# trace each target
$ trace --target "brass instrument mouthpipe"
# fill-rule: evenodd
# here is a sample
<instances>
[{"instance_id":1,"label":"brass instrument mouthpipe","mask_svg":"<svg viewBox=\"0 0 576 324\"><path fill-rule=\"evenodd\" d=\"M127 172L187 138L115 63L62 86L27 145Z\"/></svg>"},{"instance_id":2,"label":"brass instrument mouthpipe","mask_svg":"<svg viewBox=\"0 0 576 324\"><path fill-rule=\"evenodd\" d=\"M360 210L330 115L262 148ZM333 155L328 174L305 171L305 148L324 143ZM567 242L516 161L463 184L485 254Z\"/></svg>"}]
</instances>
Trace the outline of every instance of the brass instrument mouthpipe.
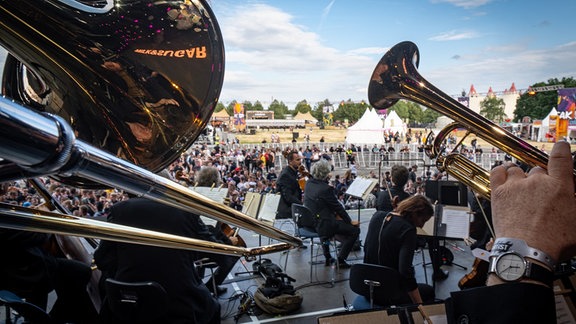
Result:
<instances>
[{"instance_id":1,"label":"brass instrument mouthpipe","mask_svg":"<svg viewBox=\"0 0 576 324\"><path fill-rule=\"evenodd\" d=\"M74 216L60 214L37 209L32 209L6 204L0 204L0 226L5 228L55 234L97 238L101 239L133 244L133 243L159 247L183 249L223 254L249 257L281 251L286 249L287 245L283 242L267 246L251 248L245 248L207 241L149 230Z\"/></svg>"},{"instance_id":2,"label":"brass instrument mouthpipe","mask_svg":"<svg viewBox=\"0 0 576 324\"><path fill-rule=\"evenodd\" d=\"M120 188L130 193L184 210L211 217L222 222L243 228L283 242L269 247L263 247L242 250L242 254L249 255L279 251L302 245L302 241L272 226L259 221L227 206L215 202L175 182L157 175L76 139L70 126L58 116L42 114L16 104L4 98L0 98L0 122L3 126L0 130L0 157L17 164L33 176L57 174L61 176L77 176L100 183L113 188ZM58 232L61 226L66 228L67 234L103 238L99 235L106 231L98 224L86 225L76 220L76 229L80 234L70 230L73 225L68 223L45 223L43 218L37 218L35 222L27 223L28 230ZM0 226L9 226L7 218L0 216Z\"/></svg>"}]
</instances>

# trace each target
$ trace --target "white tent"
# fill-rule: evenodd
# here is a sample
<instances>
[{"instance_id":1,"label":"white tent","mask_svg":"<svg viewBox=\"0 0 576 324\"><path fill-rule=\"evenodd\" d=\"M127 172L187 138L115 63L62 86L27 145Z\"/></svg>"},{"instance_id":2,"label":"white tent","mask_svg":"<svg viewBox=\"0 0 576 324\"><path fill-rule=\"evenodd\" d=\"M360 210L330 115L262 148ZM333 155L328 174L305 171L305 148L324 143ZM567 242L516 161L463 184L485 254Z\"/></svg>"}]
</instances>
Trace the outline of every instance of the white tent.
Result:
<instances>
[{"instance_id":1,"label":"white tent","mask_svg":"<svg viewBox=\"0 0 576 324\"><path fill-rule=\"evenodd\" d=\"M347 131L346 140L346 144L377 144L379 145L384 144L382 121L375 110L367 108L363 115L354 125L349 127Z\"/></svg>"},{"instance_id":2,"label":"white tent","mask_svg":"<svg viewBox=\"0 0 576 324\"><path fill-rule=\"evenodd\" d=\"M314 118L310 112L304 113L298 112L294 117L295 120L305 120L305 123L310 123L315 124L319 121L315 118Z\"/></svg>"},{"instance_id":3,"label":"white tent","mask_svg":"<svg viewBox=\"0 0 576 324\"><path fill-rule=\"evenodd\" d=\"M547 140L545 136L546 134L549 130L550 116L554 115L558 116L558 113L555 107L553 107L547 116L542 120L540 125L533 125L532 127L532 131L531 138L539 142L543 142L542 141L546 142Z\"/></svg>"},{"instance_id":4,"label":"white tent","mask_svg":"<svg viewBox=\"0 0 576 324\"><path fill-rule=\"evenodd\" d=\"M405 133L406 129L405 125L395 111L390 111L387 117L385 118L384 123L384 129L387 131L391 131L394 133L398 132L401 134Z\"/></svg>"}]
</instances>

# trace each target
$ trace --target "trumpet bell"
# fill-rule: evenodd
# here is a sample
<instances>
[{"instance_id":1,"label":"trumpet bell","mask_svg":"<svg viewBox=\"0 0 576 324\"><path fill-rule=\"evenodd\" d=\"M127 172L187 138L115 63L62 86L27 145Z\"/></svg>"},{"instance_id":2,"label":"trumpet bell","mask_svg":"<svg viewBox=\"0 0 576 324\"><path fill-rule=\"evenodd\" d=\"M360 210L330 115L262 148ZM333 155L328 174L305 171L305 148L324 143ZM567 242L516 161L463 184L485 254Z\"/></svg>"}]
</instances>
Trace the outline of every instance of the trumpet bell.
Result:
<instances>
[{"instance_id":1,"label":"trumpet bell","mask_svg":"<svg viewBox=\"0 0 576 324\"><path fill-rule=\"evenodd\" d=\"M468 133L472 133L529 166L547 168L548 155L507 131L488 119L474 112L444 93L424 79L417 71L420 55L417 47L414 43L406 41L395 45L384 55L375 68L370 80L368 91L368 97L371 105L380 109L387 108L394 104L400 99L408 100L432 109L456 121L449 125L436 136L433 144L425 150L431 158L437 158L437 167L442 171L446 171L486 198L490 199L489 173L475 164L468 161L464 158L457 158L454 152L444 153L440 146L451 130L458 128L466 128ZM574 173L576 177L576 168Z\"/></svg>"},{"instance_id":2,"label":"trumpet bell","mask_svg":"<svg viewBox=\"0 0 576 324\"><path fill-rule=\"evenodd\" d=\"M411 42L403 42L396 45L383 56L373 71L369 84L368 91L369 104L378 109L385 109L391 107L400 99L406 99L403 95L403 85L407 82L410 84L418 83L418 80L410 79L410 76L415 76L416 69L419 65L419 51L416 45ZM406 64L409 60L411 64Z\"/></svg>"},{"instance_id":3,"label":"trumpet bell","mask_svg":"<svg viewBox=\"0 0 576 324\"><path fill-rule=\"evenodd\" d=\"M60 116L70 125L78 139L156 173L164 168L191 145L208 123L217 102L223 81L224 69L224 53L223 42L219 27L210 8L202 1L157 1L145 0L127 1L119 0L94 2L89 6L86 2L51 0L44 1L25 0L21 1L1 1L0 6L0 44L10 53L5 65L2 80L3 95L32 108ZM75 185L85 186L89 183L75 177ZM60 178L70 184L71 178Z\"/></svg>"}]
</instances>

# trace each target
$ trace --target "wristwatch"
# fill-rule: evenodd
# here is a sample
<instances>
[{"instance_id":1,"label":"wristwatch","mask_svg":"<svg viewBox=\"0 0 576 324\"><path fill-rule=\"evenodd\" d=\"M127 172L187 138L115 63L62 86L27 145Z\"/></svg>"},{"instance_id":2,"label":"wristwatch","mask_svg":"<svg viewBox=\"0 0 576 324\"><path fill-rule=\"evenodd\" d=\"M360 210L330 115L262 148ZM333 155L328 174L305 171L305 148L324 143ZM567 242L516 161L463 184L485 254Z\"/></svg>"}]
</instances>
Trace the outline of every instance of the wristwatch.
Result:
<instances>
[{"instance_id":1,"label":"wristwatch","mask_svg":"<svg viewBox=\"0 0 576 324\"><path fill-rule=\"evenodd\" d=\"M500 238L495 241L492 251L490 259L489 273L493 273L501 279L508 282L524 279L529 279L543 283L551 287L554 279L554 262L547 254L542 251L529 247L524 240L506 238ZM537 260L547 266L542 266L530 260Z\"/></svg>"}]
</instances>

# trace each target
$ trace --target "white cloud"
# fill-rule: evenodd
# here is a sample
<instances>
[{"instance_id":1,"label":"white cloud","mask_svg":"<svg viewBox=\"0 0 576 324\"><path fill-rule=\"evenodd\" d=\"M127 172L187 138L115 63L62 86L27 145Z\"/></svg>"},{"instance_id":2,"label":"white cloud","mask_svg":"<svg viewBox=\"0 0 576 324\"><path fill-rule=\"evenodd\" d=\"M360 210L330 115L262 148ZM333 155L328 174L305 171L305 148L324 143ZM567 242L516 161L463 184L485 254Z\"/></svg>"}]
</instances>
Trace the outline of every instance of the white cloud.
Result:
<instances>
[{"instance_id":1,"label":"white cloud","mask_svg":"<svg viewBox=\"0 0 576 324\"><path fill-rule=\"evenodd\" d=\"M458 31L453 30L448 32L447 32L434 36L430 37L429 40L436 41L451 41L458 40L471 39L481 37L478 33L471 31L458 32Z\"/></svg>"},{"instance_id":2,"label":"white cloud","mask_svg":"<svg viewBox=\"0 0 576 324\"><path fill-rule=\"evenodd\" d=\"M478 55L462 55L461 59L454 62L455 65L426 70L424 66L420 66L424 77L444 92L450 95L459 94L462 89L468 90L472 83L478 92L487 92L490 86L495 91L502 91L509 88L513 81L518 89L525 89L536 82L545 82L552 78L570 77L576 75L576 68L573 62L576 61L576 42L571 42L551 49L533 50L520 50L521 46L509 45L515 50L505 53L487 47ZM473 56L474 60L468 60ZM468 59L466 64L464 58Z\"/></svg>"},{"instance_id":3,"label":"white cloud","mask_svg":"<svg viewBox=\"0 0 576 324\"><path fill-rule=\"evenodd\" d=\"M228 12L218 13L219 23L224 37L226 49L226 71L221 100L225 103L235 99L241 101L267 100L272 97L285 102L290 106L303 99L314 103L328 98L332 100L335 93L355 99L365 99L366 93L357 89L365 89L375 63L386 50L379 48L364 48L346 52L322 44L318 35L294 23L291 15L269 5L258 4L231 8ZM250 22L245 24L238 23L240 20Z\"/></svg>"},{"instance_id":4,"label":"white cloud","mask_svg":"<svg viewBox=\"0 0 576 324\"><path fill-rule=\"evenodd\" d=\"M458 7L461 7L465 9L470 9L475 8L486 5L487 4L491 2L493 0L431 0L431 3L448 3Z\"/></svg>"}]
</instances>

